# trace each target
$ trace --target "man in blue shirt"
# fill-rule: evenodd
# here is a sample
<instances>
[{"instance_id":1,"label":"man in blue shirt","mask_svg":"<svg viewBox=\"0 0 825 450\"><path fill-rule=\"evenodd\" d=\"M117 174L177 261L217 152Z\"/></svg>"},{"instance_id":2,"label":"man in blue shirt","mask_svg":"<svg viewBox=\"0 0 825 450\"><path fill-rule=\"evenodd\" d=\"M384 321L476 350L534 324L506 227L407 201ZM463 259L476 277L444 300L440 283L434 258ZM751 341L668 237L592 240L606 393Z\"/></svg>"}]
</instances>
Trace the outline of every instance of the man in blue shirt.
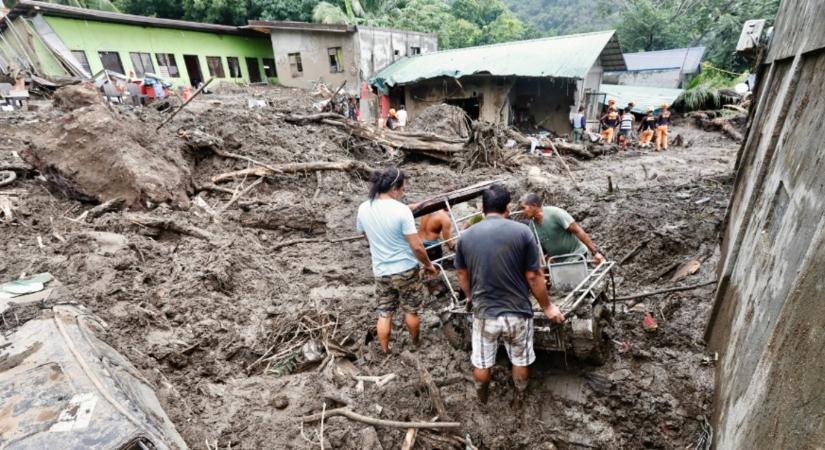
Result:
<instances>
[{"instance_id":1,"label":"man in blue shirt","mask_svg":"<svg viewBox=\"0 0 825 450\"><path fill-rule=\"evenodd\" d=\"M554 323L563 323L564 317L560 310L549 301L537 244L532 232L526 225L507 219L509 215L510 194L502 185L494 184L483 192L482 202L485 219L464 232L458 244L454 262L460 285L473 309L472 352L471 359L479 400L484 404L487 399L492 367L495 363L499 337L503 341L512 365L512 375L517 392L516 405L522 401L527 387L530 366L536 358L533 348L533 309L529 294L533 294L547 317Z\"/></svg>"},{"instance_id":2,"label":"man in blue shirt","mask_svg":"<svg viewBox=\"0 0 825 450\"><path fill-rule=\"evenodd\" d=\"M409 207L399 201L405 194L405 174L396 167L373 173L369 199L359 206L357 217L357 232L365 234L369 242L374 276L376 281L377 310L379 316L377 324L378 338L383 352L388 354L392 323L392 316L400 306L405 314L405 322L410 333L413 344L418 345L420 322L418 314L422 302L427 296L426 288L420 279L419 264L429 275L436 275L437 271L429 259L425 248L417 232L413 216Z\"/></svg>"}]
</instances>

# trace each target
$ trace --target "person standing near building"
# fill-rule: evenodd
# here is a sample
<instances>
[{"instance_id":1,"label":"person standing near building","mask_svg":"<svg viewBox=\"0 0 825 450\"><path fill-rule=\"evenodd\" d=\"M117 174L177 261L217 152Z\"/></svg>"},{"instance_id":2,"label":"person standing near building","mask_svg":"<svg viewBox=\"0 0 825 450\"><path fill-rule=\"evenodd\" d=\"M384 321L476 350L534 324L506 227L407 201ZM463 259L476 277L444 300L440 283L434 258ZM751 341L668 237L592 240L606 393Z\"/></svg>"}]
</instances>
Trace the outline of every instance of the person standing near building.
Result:
<instances>
[{"instance_id":1,"label":"person standing near building","mask_svg":"<svg viewBox=\"0 0 825 450\"><path fill-rule=\"evenodd\" d=\"M357 216L357 231L366 235L369 243L376 289L378 318L377 325L378 340L384 353L388 353L393 314L401 307L405 315L405 322L413 344L418 345L420 324L419 309L427 294L426 288L420 278L419 265L432 277L438 273L429 258L415 227L415 223L410 207L400 202L405 193L405 174L395 166L382 171L377 171L372 175L369 199L359 206Z\"/></svg>"},{"instance_id":2,"label":"person standing near building","mask_svg":"<svg viewBox=\"0 0 825 450\"><path fill-rule=\"evenodd\" d=\"M396 112L397 126L397 131L404 131L408 118L406 108L405 110L405 105L400 105L398 111Z\"/></svg>"},{"instance_id":3,"label":"person standing near building","mask_svg":"<svg viewBox=\"0 0 825 450\"><path fill-rule=\"evenodd\" d=\"M630 109L625 109L624 113L621 116L620 122L619 137L620 142L623 150L626 150L630 142L633 129L633 125L634 117Z\"/></svg>"},{"instance_id":4,"label":"person standing near building","mask_svg":"<svg viewBox=\"0 0 825 450\"><path fill-rule=\"evenodd\" d=\"M473 310L472 347L471 361L479 401L486 404L491 378L491 369L495 363L499 337L503 342L512 366L512 376L516 390L513 407L520 407L528 385L529 367L535 360L533 345L533 309L529 296L531 291L545 314L553 323L563 323L564 317L560 310L549 301L542 266L533 234L526 225L507 219L509 215L510 194L502 185L494 184L483 192L482 200L485 219L464 232L458 243L454 262L460 286Z\"/></svg>"},{"instance_id":5,"label":"person standing near building","mask_svg":"<svg viewBox=\"0 0 825 450\"><path fill-rule=\"evenodd\" d=\"M653 113L654 113L653 107L648 107L645 115L640 122L638 130L640 133L639 143L640 147L646 147L650 146L653 138L656 127L656 118Z\"/></svg>"},{"instance_id":6,"label":"person standing near building","mask_svg":"<svg viewBox=\"0 0 825 450\"><path fill-rule=\"evenodd\" d=\"M586 118L584 112L584 107L580 106L578 109L578 113L574 116L571 122L573 129L573 143L579 143L582 141L582 137L586 128Z\"/></svg>"},{"instance_id":7,"label":"person standing near building","mask_svg":"<svg viewBox=\"0 0 825 450\"><path fill-rule=\"evenodd\" d=\"M656 120L656 147L657 151L666 151L668 148L668 129L671 122L671 114L667 104L662 104L662 108Z\"/></svg>"},{"instance_id":8,"label":"person standing near building","mask_svg":"<svg viewBox=\"0 0 825 450\"><path fill-rule=\"evenodd\" d=\"M612 144L613 142L616 128L619 124L619 115L614 106L610 106L608 113L603 116L600 121L602 128L601 136L605 144Z\"/></svg>"}]
</instances>

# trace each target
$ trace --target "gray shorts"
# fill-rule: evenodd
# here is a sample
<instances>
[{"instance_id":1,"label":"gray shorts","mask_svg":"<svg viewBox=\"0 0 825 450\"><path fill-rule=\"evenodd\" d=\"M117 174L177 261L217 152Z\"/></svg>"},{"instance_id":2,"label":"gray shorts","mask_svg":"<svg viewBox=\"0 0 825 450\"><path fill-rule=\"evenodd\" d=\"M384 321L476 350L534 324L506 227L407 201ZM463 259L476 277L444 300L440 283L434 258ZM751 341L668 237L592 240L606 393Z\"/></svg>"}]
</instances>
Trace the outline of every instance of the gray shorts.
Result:
<instances>
[{"instance_id":1,"label":"gray shorts","mask_svg":"<svg viewBox=\"0 0 825 450\"><path fill-rule=\"evenodd\" d=\"M499 337L502 340L511 362L514 366L528 366L534 362L536 357L533 346L533 319L517 315L502 315L494 319L474 318L472 334L472 349L471 362L474 367L481 369L491 368L495 363Z\"/></svg>"}]
</instances>

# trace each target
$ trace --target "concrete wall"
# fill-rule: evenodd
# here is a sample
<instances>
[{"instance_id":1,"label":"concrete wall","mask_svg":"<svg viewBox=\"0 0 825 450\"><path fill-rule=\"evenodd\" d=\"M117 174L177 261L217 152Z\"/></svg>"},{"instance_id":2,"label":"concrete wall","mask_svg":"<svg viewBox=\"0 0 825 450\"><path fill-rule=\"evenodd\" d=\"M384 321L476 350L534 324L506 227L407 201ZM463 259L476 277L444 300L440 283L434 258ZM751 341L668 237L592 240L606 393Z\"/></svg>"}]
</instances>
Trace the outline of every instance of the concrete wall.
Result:
<instances>
[{"instance_id":1,"label":"concrete wall","mask_svg":"<svg viewBox=\"0 0 825 450\"><path fill-rule=\"evenodd\" d=\"M450 77L444 77L423 81L403 87L404 93L404 101L410 120L414 120L419 113L430 106L459 99L478 98L480 103L479 120L512 124L530 116L533 124L561 133L570 132L569 117L570 108L576 101L576 80L541 78L474 76L466 76L457 80Z\"/></svg>"},{"instance_id":2,"label":"concrete wall","mask_svg":"<svg viewBox=\"0 0 825 450\"><path fill-rule=\"evenodd\" d=\"M716 449L770 448L775 449L825 449L825 276L825 182L825 144L822 137L825 132L825 26L825 4L819 0L800 0L782 3L768 56L757 69L759 84L755 95L756 105L751 114L747 136L738 157L735 187L726 220L717 294L706 336L711 349L720 352L714 407Z\"/></svg>"},{"instance_id":3,"label":"concrete wall","mask_svg":"<svg viewBox=\"0 0 825 450\"><path fill-rule=\"evenodd\" d=\"M481 120L493 122L507 122L509 118L508 97L514 82L513 78L476 76L474 77L463 77L458 80L448 77L443 77L424 81L403 87L405 102L408 113L409 120L414 120L419 113L430 106L442 103L449 99L479 98Z\"/></svg>"},{"instance_id":4,"label":"concrete wall","mask_svg":"<svg viewBox=\"0 0 825 450\"><path fill-rule=\"evenodd\" d=\"M228 35L195 31L148 27L124 24L92 21L69 18L47 16L46 21L63 41L70 50L83 50L90 64L91 72L95 73L103 69L102 63L98 55L98 51L114 51L119 53L121 62L127 74L134 69L129 53L134 52L150 53L155 71L159 74L156 53L174 53L180 76L166 78L176 86L189 85L189 74L184 63L183 55L197 55L204 80L209 78L206 56L220 56L226 77L215 81L240 82L250 82L245 57L256 58L261 76L265 77L261 58L272 58L272 48L266 37ZM227 60L229 56L239 58L242 78L231 78Z\"/></svg>"},{"instance_id":5,"label":"concrete wall","mask_svg":"<svg viewBox=\"0 0 825 450\"><path fill-rule=\"evenodd\" d=\"M681 69L665 69L661 70L627 71L625 72L610 72L606 73L604 78L606 83L634 86L641 86L671 88L680 88L682 81Z\"/></svg>"},{"instance_id":6,"label":"concrete wall","mask_svg":"<svg viewBox=\"0 0 825 450\"><path fill-rule=\"evenodd\" d=\"M375 73L383 69L404 56L411 56L410 49L414 47L420 48L420 55L437 51L437 39L436 35L409 31L358 26L358 44L360 48L359 63L362 80L367 80Z\"/></svg>"},{"instance_id":7,"label":"concrete wall","mask_svg":"<svg viewBox=\"0 0 825 450\"><path fill-rule=\"evenodd\" d=\"M312 89L315 82L322 81L336 89L345 79L347 82L346 91L355 93L359 84L359 72L356 39L354 33L344 32L285 30L272 29L271 34L271 41L274 51L279 82L286 86ZM343 53L343 72L332 72L329 60L328 49L341 46ZM304 72L299 76L292 76L288 57L289 53L300 53Z\"/></svg>"},{"instance_id":8,"label":"concrete wall","mask_svg":"<svg viewBox=\"0 0 825 450\"><path fill-rule=\"evenodd\" d=\"M359 26L355 32L310 31L302 30L271 30L271 37L280 83L290 87L312 88L314 82L319 80L336 87L346 79L346 90L353 95L360 95L361 83L369 79L373 74L409 53L411 46L420 48L422 54L437 51L437 39L434 35L415 32ZM344 73L331 73L328 54L328 48L341 47L344 55ZM292 77L289 65L288 54L300 52L304 70L303 76Z\"/></svg>"}]
</instances>

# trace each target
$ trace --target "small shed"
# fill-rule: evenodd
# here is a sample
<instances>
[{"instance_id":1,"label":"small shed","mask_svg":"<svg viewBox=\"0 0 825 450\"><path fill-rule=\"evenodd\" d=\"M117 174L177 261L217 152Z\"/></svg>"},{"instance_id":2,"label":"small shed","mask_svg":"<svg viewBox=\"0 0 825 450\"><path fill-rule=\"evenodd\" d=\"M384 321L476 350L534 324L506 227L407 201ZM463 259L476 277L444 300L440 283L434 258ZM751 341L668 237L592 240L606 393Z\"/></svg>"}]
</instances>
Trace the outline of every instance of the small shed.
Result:
<instances>
[{"instance_id":1,"label":"small shed","mask_svg":"<svg viewBox=\"0 0 825 450\"><path fill-rule=\"evenodd\" d=\"M547 129L561 134L570 131L569 115L581 105L592 111L588 116L595 117L599 109L599 91L604 70L625 70L626 67L615 31L604 31L513 42L444 51L402 59L377 73L371 80L371 84L390 98L394 105L405 105L411 119L428 106L441 103L456 105L464 109L471 118L513 125L523 129Z\"/></svg>"}]
</instances>

